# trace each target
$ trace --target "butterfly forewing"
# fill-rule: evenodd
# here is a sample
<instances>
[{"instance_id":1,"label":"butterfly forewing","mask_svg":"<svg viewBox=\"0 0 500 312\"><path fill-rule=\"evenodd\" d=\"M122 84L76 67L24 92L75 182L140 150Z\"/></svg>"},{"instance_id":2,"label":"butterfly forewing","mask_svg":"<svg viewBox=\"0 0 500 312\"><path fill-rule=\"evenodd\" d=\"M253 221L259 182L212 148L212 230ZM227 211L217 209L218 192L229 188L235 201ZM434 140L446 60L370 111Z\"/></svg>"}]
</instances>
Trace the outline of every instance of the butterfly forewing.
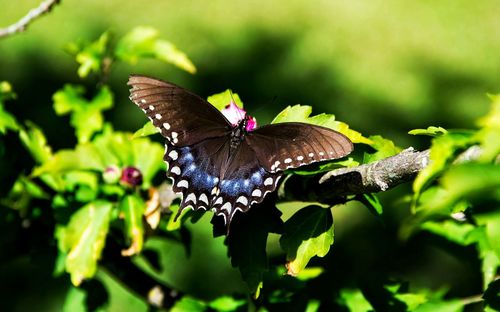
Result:
<instances>
[{"instance_id":1,"label":"butterfly forewing","mask_svg":"<svg viewBox=\"0 0 500 312\"><path fill-rule=\"evenodd\" d=\"M352 142L344 135L336 131L324 127L301 123L280 123L282 124L265 125L246 135L246 140L255 152L262 166L267 170L271 172L278 172L290 168L294 168L320 161L332 160L346 156L353 150Z\"/></svg>"},{"instance_id":2,"label":"butterfly forewing","mask_svg":"<svg viewBox=\"0 0 500 312\"><path fill-rule=\"evenodd\" d=\"M220 112L206 101L198 96L176 85L149 77L135 75L130 77L128 83L131 87L130 93L130 99L144 111L149 118L171 145L180 146L186 146L194 144L208 138L225 135L230 129L231 125Z\"/></svg>"}]
</instances>

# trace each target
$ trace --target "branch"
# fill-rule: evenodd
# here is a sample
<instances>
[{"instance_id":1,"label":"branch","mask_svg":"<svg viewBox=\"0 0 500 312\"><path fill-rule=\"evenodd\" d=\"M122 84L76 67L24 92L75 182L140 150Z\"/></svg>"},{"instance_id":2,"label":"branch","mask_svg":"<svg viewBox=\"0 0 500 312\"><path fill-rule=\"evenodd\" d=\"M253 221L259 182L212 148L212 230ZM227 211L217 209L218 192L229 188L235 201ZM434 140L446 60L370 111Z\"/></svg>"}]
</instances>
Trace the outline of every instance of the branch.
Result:
<instances>
[{"instance_id":1,"label":"branch","mask_svg":"<svg viewBox=\"0 0 500 312\"><path fill-rule=\"evenodd\" d=\"M26 15L17 22L7 27L0 29L0 38L9 36L16 33L25 31L31 22L32 22L39 17L50 12L54 6L58 4L61 0L46 0L41 3L38 7L33 9L29 11L27 15Z\"/></svg>"},{"instance_id":2,"label":"branch","mask_svg":"<svg viewBox=\"0 0 500 312\"><path fill-rule=\"evenodd\" d=\"M349 168L343 168L331 171L321 176L314 176L305 178L297 175L291 176L287 181L285 186L287 194L295 194L295 200L316 201L332 204L342 202L342 197L349 195L353 195L385 191L400 184L411 180L423 169L429 164L429 156L430 150L420 151L416 151L411 147L404 150L400 153L394 156L371 163ZM480 148L476 146L472 146L457 157L456 162L463 162L473 160L478 158L480 154ZM305 188L309 192L304 192Z\"/></svg>"}]
</instances>

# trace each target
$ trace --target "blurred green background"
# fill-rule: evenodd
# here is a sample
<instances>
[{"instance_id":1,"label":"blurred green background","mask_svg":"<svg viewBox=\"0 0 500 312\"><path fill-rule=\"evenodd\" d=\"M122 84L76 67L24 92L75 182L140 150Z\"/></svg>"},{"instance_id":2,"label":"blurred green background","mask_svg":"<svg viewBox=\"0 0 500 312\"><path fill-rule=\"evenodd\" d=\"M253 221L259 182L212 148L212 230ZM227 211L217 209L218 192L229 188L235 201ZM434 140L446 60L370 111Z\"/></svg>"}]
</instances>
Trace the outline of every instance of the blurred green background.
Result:
<instances>
[{"instance_id":1,"label":"blurred green background","mask_svg":"<svg viewBox=\"0 0 500 312\"><path fill-rule=\"evenodd\" d=\"M365 135L380 134L395 141L397 145L425 148L429 140L408 136L407 131L432 125L448 128L472 128L477 117L485 114L490 104L485 93L499 93L500 61L500 20L498 16L498 0L399 1L395 0L345 1L241 1L133 1L63 0L50 14L34 22L26 32L0 40L0 79L11 82L19 97L6 107L21 120L32 120L43 128L54 149L73 146L76 141L69 125L56 116L52 108L52 94L66 83L81 83L76 75L77 63L65 50L66 45L79 39L94 40L104 31L110 29L117 38L139 25L152 26L161 31L161 37L171 41L187 54L197 67L198 73L192 75L154 60L141 62L135 66L121 64L113 68L109 82L116 96L116 107L105 115L120 130L135 131L146 119L128 100L127 78L130 73L141 73L172 81L205 97L229 88L240 94L249 113L256 116L260 124L266 123L286 106L298 103L313 106L316 113L331 113ZM373 269L393 271L428 287L463 283L462 289L452 288L456 295L469 294L472 288L480 285L472 256L426 244L424 236L402 247L394 240L397 221L407 213L408 205L398 200L398 190L381 196L388 208L387 225L381 226L364 208L352 205L336 209L336 244L326 260L340 280L347 279L348 270ZM200 224L194 225L194 246L209 246L195 251L187 264L182 248L164 246L164 242L149 242L159 248L177 253L176 262L167 265L166 280L203 297L210 297L222 293L245 292L237 271L230 268L221 239L211 240L209 217L205 216ZM58 309L64 300L67 280L53 280L49 269L53 258L45 254L0 264L0 294L13 301L11 308L21 311L35 303L48 310ZM40 3L36 0L4 1L0 3L0 28L13 23ZM200 274L206 274L209 284L197 284ZM435 276L433 281L419 275L422 270ZM24 295L18 293L19 287L29 287ZM97 81L83 82L91 89Z\"/></svg>"}]
</instances>

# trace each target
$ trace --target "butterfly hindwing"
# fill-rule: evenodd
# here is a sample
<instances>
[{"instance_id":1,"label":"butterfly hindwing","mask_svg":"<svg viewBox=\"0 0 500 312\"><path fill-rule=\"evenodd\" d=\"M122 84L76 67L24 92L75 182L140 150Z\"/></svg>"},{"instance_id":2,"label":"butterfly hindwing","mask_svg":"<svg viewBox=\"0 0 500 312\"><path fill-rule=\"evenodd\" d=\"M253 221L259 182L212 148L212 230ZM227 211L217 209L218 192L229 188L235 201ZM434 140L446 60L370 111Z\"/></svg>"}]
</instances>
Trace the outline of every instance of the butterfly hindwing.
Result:
<instances>
[{"instance_id":1,"label":"butterfly hindwing","mask_svg":"<svg viewBox=\"0 0 500 312\"><path fill-rule=\"evenodd\" d=\"M156 79L138 75L134 75L129 78L128 85L131 85L130 94L130 99L142 109L155 126L171 145L178 146L187 146L198 142L204 139L223 135L229 130L231 125L219 111L209 103L200 97L176 85Z\"/></svg>"},{"instance_id":2,"label":"butterfly hindwing","mask_svg":"<svg viewBox=\"0 0 500 312\"><path fill-rule=\"evenodd\" d=\"M213 206L217 215L223 215L229 223L233 216L238 211L246 212L254 204L259 203L263 200L267 193L274 191L281 177L281 173L272 173L265 170L259 163L254 151L250 148L248 144L243 140L231 156L231 158L223 169L218 186L217 193L214 199Z\"/></svg>"},{"instance_id":3,"label":"butterfly hindwing","mask_svg":"<svg viewBox=\"0 0 500 312\"><path fill-rule=\"evenodd\" d=\"M344 135L336 131L323 127L314 125L292 122L294 123L281 123L263 126L251 132L246 135L246 140L255 152L259 161L264 168L270 172L278 172L290 168L294 168L320 161L325 161L340 158L350 153L353 149L352 142Z\"/></svg>"}]
</instances>

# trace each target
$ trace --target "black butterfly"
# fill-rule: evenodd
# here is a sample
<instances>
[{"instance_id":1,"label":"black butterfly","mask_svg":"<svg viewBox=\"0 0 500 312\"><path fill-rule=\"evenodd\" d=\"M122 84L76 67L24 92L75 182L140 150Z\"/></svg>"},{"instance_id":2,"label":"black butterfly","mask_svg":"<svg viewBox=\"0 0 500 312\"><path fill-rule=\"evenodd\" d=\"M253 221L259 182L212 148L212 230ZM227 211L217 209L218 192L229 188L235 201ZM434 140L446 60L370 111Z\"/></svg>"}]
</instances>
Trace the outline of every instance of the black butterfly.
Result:
<instances>
[{"instance_id":1,"label":"black butterfly","mask_svg":"<svg viewBox=\"0 0 500 312\"><path fill-rule=\"evenodd\" d=\"M236 211L246 212L253 204L262 202L267 193L274 191L285 169L298 167L316 162L340 158L350 153L353 149L352 142L343 134L324 127L301 123L282 123L262 126L252 131L247 130L248 116L233 126L222 113L202 98L176 85L146 76L132 75L127 83L132 87L130 99L141 108L166 139L164 160L168 163L168 176L173 180L173 190L182 194L182 201L177 216L189 206L196 210L212 208L217 215L223 215L225 223L229 223Z\"/></svg>"}]
</instances>

